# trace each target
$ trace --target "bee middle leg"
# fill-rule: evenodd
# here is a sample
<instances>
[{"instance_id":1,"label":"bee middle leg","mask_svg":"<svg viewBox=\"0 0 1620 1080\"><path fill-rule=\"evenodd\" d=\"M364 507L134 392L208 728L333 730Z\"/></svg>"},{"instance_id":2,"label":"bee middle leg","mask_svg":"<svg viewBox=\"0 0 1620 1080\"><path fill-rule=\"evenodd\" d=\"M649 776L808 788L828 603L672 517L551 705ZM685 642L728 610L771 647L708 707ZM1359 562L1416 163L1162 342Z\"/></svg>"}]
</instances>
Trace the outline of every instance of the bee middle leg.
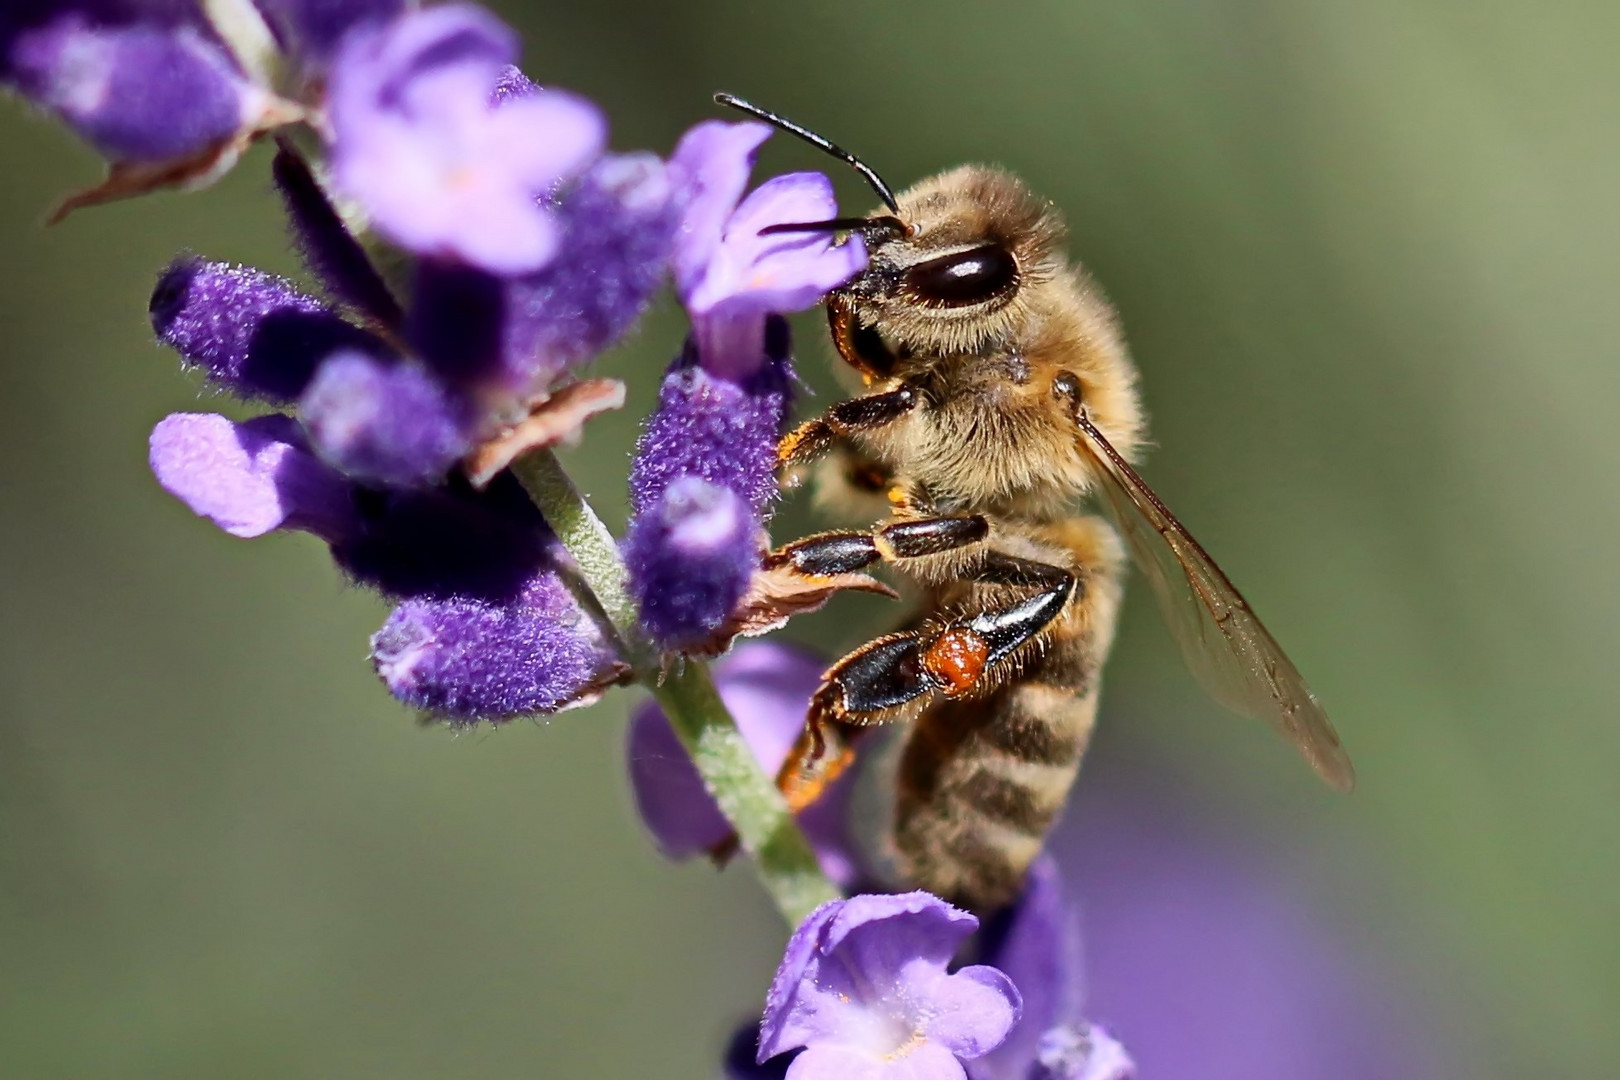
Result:
<instances>
[{"instance_id":1,"label":"bee middle leg","mask_svg":"<svg viewBox=\"0 0 1620 1080\"><path fill-rule=\"evenodd\" d=\"M853 743L870 727L910 716L926 696L964 697L994 686L1013 660L1014 653L1048 626L1063 611L1081 584L1070 569L991 551L971 578L979 584L1034 589L1017 600L988 604L973 614L964 614L944 624L883 636L849 653L829 669L811 700L806 726L777 777L778 786L795 810L811 804L854 759ZM851 551L829 541L824 548L828 556L856 557ZM826 534L846 543L851 534ZM960 521L968 519L929 519L933 521Z\"/></svg>"}]
</instances>

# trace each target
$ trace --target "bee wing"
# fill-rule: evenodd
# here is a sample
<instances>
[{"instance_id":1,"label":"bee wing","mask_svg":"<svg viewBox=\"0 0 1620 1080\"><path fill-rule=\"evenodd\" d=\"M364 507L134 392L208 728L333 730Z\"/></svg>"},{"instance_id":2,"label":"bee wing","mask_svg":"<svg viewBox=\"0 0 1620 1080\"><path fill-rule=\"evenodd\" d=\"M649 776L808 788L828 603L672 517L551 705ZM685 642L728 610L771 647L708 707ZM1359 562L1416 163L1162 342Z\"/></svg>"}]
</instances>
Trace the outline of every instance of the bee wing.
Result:
<instances>
[{"instance_id":1,"label":"bee wing","mask_svg":"<svg viewBox=\"0 0 1620 1080\"><path fill-rule=\"evenodd\" d=\"M1230 580L1081 410L1077 420L1086 436L1080 442L1097 462L1103 490L1135 560L1149 581L1190 669L1213 697L1235 712L1265 720L1300 750L1320 777L1339 792L1351 790L1355 771L1330 721L1303 678Z\"/></svg>"}]
</instances>

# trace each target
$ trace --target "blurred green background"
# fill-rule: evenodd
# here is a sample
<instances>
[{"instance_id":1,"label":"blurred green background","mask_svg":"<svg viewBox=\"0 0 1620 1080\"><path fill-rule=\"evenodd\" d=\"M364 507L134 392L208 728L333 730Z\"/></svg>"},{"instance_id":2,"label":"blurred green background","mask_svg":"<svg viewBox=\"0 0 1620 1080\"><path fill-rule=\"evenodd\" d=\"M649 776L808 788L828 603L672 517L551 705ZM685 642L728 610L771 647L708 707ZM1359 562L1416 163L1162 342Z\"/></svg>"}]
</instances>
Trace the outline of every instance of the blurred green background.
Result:
<instances>
[{"instance_id":1,"label":"blurred green background","mask_svg":"<svg viewBox=\"0 0 1620 1080\"><path fill-rule=\"evenodd\" d=\"M1246 590L1330 707L1361 771L1355 796L1334 799L1267 733L1227 720L1192 687L1143 592L1134 596L1109 678L1099 755L1144 754L1170 762L1178 793L1261 851L1394 999L1425 1001L1423 1027L1459 1077L1611 1076L1620 1058L1620 730L1615 723L1620 367L1620 145L1619 7L1595 1L1477 5L1456 0L1050 0L1038 4L506 3L496 5L524 31L529 73L603 102L619 147L667 150L721 87L757 98L859 150L897 186L964 159L1006 163L1067 210L1075 249L1117 300L1140 363L1158 445L1145 473ZM21 1077L708 1076L728 1024L759 1006L782 931L748 874L661 864L634 822L620 758L624 697L541 724L461 736L419 727L377 687L364 656L382 605L342 585L319 545L302 536L240 543L191 518L145 471L145 433L167 411L197 407L197 389L151 341L144 314L152 276L181 247L292 273L260 149L215 190L92 210L48 231L38 223L55 196L96 173L92 155L13 103L0 109L0 411L0 598L0 1075ZM666 309L607 368L634 381L631 408L593 429L577 475L616 518L629 442L681 327ZM803 372L831 391L815 317L801 323ZM801 147L776 139L761 172L829 167ZM857 641L847 610L797 629L831 646ZM854 179L835 173L851 213L872 201ZM796 507L779 532L810 526Z\"/></svg>"}]
</instances>

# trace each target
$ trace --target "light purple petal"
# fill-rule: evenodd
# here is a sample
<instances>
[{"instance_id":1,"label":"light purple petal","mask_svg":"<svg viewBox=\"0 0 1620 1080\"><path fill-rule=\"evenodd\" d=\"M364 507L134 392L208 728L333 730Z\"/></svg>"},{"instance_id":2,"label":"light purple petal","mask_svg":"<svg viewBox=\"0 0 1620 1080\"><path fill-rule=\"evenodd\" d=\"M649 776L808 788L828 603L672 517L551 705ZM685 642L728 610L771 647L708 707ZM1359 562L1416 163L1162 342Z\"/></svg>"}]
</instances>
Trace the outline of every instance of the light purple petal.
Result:
<instances>
[{"instance_id":1,"label":"light purple petal","mask_svg":"<svg viewBox=\"0 0 1620 1080\"><path fill-rule=\"evenodd\" d=\"M215 414L173 414L158 424L151 435L149 462L161 486L234 537L257 537L278 528L306 528L330 539L348 532L352 518L348 483L305 450L295 424L289 417L271 415L239 424Z\"/></svg>"},{"instance_id":2,"label":"light purple petal","mask_svg":"<svg viewBox=\"0 0 1620 1080\"><path fill-rule=\"evenodd\" d=\"M980 1057L1001 1044L1020 1016L1022 1004L1018 989L1007 975L993 967L979 965L964 968L934 983L925 984L930 1000L930 1012L922 1028L926 1038L947 1048L958 1058L968 1060Z\"/></svg>"},{"instance_id":3,"label":"light purple petal","mask_svg":"<svg viewBox=\"0 0 1620 1080\"><path fill-rule=\"evenodd\" d=\"M825 929L848 901L836 900L821 905L805 918L791 936L767 994L760 1032L758 1060L762 1062L777 1055L808 1044L819 1031L813 1015L808 1015L798 1004L806 989L814 990L813 973L819 959L821 939Z\"/></svg>"},{"instance_id":4,"label":"light purple petal","mask_svg":"<svg viewBox=\"0 0 1620 1080\"><path fill-rule=\"evenodd\" d=\"M767 124L752 121L736 123L705 121L690 129L679 142L670 160L683 193L685 207L674 253L674 269L678 290L683 297L697 285L715 248L719 245L725 222L743 195L758 149L773 132Z\"/></svg>"},{"instance_id":5,"label":"light purple petal","mask_svg":"<svg viewBox=\"0 0 1620 1080\"><path fill-rule=\"evenodd\" d=\"M831 233L786 233L761 236L759 231L772 224L822 220L836 215L837 209L830 181L821 173L807 172L778 176L761 185L742 202L725 226L721 244L713 250L703 274L682 297L693 317L705 316L726 305L760 311L793 312L815 305L825 292L848 281L866 265L866 252L860 235L852 235L842 244L834 244Z\"/></svg>"},{"instance_id":6,"label":"light purple petal","mask_svg":"<svg viewBox=\"0 0 1620 1080\"><path fill-rule=\"evenodd\" d=\"M332 153L333 181L362 204L377 229L415 253L458 259L500 275L532 272L544 266L556 252L559 228L541 197L585 168L600 152L605 139L605 119L587 101L554 91L537 91L491 104L491 95L516 54L516 40L510 29L480 8L452 4L416 12L394 21L385 31L351 35L335 65L329 100L335 141Z\"/></svg>"},{"instance_id":7,"label":"light purple petal","mask_svg":"<svg viewBox=\"0 0 1620 1080\"><path fill-rule=\"evenodd\" d=\"M850 1048L837 1045L812 1046L794 1059L787 1071L787 1080L959 1080L966 1075L962 1065L949 1051L938 1045L923 1043L906 1053L892 1058L875 1057Z\"/></svg>"},{"instance_id":8,"label":"light purple petal","mask_svg":"<svg viewBox=\"0 0 1620 1080\"><path fill-rule=\"evenodd\" d=\"M762 1021L759 1054L762 1060L804 1045L811 1051L837 1046L892 1065L919 1055L978 1056L997 1043L1016 1018L1017 994L1009 981L988 969L968 969L968 974L946 975L945 968L959 944L977 925L976 918L925 892L898 895L861 895L819 907L793 935L769 992Z\"/></svg>"}]
</instances>

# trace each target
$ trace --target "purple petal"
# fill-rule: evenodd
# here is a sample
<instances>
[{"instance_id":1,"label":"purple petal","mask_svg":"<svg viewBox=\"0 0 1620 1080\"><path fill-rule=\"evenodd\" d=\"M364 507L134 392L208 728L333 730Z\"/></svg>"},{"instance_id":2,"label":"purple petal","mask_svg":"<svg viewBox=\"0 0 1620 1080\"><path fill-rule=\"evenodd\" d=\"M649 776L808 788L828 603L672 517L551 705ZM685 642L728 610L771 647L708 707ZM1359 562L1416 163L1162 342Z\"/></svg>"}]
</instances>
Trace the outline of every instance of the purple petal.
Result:
<instances>
[{"instance_id":1,"label":"purple petal","mask_svg":"<svg viewBox=\"0 0 1620 1080\"><path fill-rule=\"evenodd\" d=\"M822 906L793 935L769 992L761 1027L760 1056L762 1060L804 1045L808 1054L823 1047L844 1046L888 1062L912 1055L924 1047L942 1048L954 1057L981 1054L1006 1034L1017 1015L1017 995L1010 982L994 980L985 970L972 969L972 975L947 976L944 968L965 937L977 926L977 918L925 892L897 895L861 895ZM963 1007L978 1011L984 1022L962 1015Z\"/></svg>"},{"instance_id":2,"label":"purple petal","mask_svg":"<svg viewBox=\"0 0 1620 1080\"><path fill-rule=\"evenodd\" d=\"M555 573L547 572L535 577L516 600L503 604L455 598L442 600L418 599L401 603L372 640L372 657L379 675L395 696L413 707L463 723L504 720L521 715L552 712L595 696L615 668L615 659L592 622L580 609Z\"/></svg>"},{"instance_id":3,"label":"purple petal","mask_svg":"<svg viewBox=\"0 0 1620 1080\"><path fill-rule=\"evenodd\" d=\"M784 1080L793 1057L785 1055L778 1056L763 1062L758 1061L758 1047L759 1027L757 1022L747 1022L735 1032L727 1048L723 1062L725 1080Z\"/></svg>"},{"instance_id":4,"label":"purple petal","mask_svg":"<svg viewBox=\"0 0 1620 1080\"><path fill-rule=\"evenodd\" d=\"M1077 790L1077 804L1052 844L1075 882L1083 882L1089 1011L1126 1042L1144 1077L1166 1080L1245 1080L1276 1077L1308 1077L1312 1080L1361 1080L1366 1077L1451 1075L1433 1014L1394 980L1371 981L1365 960L1335 938L1322 911L1299 892L1298 872L1241 845L1209 820L1203 800L1176 798L1183 778L1178 773L1119 764L1125 759L1104 755Z\"/></svg>"},{"instance_id":5,"label":"purple petal","mask_svg":"<svg viewBox=\"0 0 1620 1080\"><path fill-rule=\"evenodd\" d=\"M94 27L78 14L70 14L16 36L9 51L9 74L21 92L57 115L106 156L117 161L162 161L186 157L234 136L267 104L268 97L242 79L222 50L189 25L132 25L117 27Z\"/></svg>"},{"instance_id":6,"label":"purple petal","mask_svg":"<svg viewBox=\"0 0 1620 1080\"><path fill-rule=\"evenodd\" d=\"M336 212L304 159L288 144L282 145L273 161L273 176L288 214L297 245L307 267L318 278L330 294L346 303L357 313L387 328L396 328L404 318L399 305L364 250Z\"/></svg>"},{"instance_id":7,"label":"purple petal","mask_svg":"<svg viewBox=\"0 0 1620 1080\"><path fill-rule=\"evenodd\" d=\"M1020 1017L1022 1004L1018 989L1007 975L992 966L969 966L936 982L925 982L930 998L930 1012L923 1029L927 1039L947 1048L959 1059L970 1060L980 1057L1001 1044Z\"/></svg>"},{"instance_id":8,"label":"purple petal","mask_svg":"<svg viewBox=\"0 0 1620 1080\"><path fill-rule=\"evenodd\" d=\"M637 603L643 628L658 647L673 651L702 644L734 610L744 594L761 557L762 537L750 507L736 493L696 477L686 477L671 484L658 504L636 515L631 523L624 544L630 591Z\"/></svg>"},{"instance_id":9,"label":"purple petal","mask_svg":"<svg viewBox=\"0 0 1620 1080\"><path fill-rule=\"evenodd\" d=\"M326 360L300 401L300 414L315 446L323 457L353 477L406 486L437 481L470 447L466 409L416 364L382 362L356 352L339 352Z\"/></svg>"},{"instance_id":10,"label":"purple petal","mask_svg":"<svg viewBox=\"0 0 1620 1080\"><path fill-rule=\"evenodd\" d=\"M628 765L639 813L667 857L680 859L706 852L731 832L661 710L649 699L633 712L627 740ZM810 652L774 642L747 642L714 664L713 675L719 693L764 772L775 774L803 727L811 693L819 684L825 662ZM859 871L843 821L854 776L840 780L800 818L825 873L843 885L852 884Z\"/></svg>"},{"instance_id":11,"label":"purple petal","mask_svg":"<svg viewBox=\"0 0 1620 1080\"><path fill-rule=\"evenodd\" d=\"M308 452L291 418L272 414L239 424L214 414L173 414L158 424L151 435L149 463L161 486L232 536L255 537L279 528L302 528L329 539L347 535L354 526L348 483Z\"/></svg>"},{"instance_id":12,"label":"purple petal","mask_svg":"<svg viewBox=\"0 0 1620 1080\"><path fill-rule=\"evenodd\" d=\"M776 494L776 450L791 399L791 366L788 357L788 334L785 319L768 321L768 359L751 377L739 382L714 375L700 367L692 341L666 373L658 404L637 444L630 477L631 505L636 511L655 505L669 485L684 477L697 476L737 493L761 516Z\"/></svg>"},{"instance_id":13,"label":"purple petal","mask_svg":"<svg viewBox=\"0 0 1620 1080\"><path fill-rule=\"evenodd\" d=\"M808 982L811 989L820 958L822 939L828 925L849 900L834 900L821 905L805 918L790 937L768 992L761 1022L757 1060L762 1062L778 1055L809 1044L820 1032L819 1018L800 1006Z\"/></svg>"},{"instance_id":14,"label":"purple petal","mask_svg":"<svg viewBox=\"0 0 1620 1080\"><path fill-rule=\"evenodd\" d=\"M684 209L674 255L677 288L683 297L697 286L720 239L726 221L743 195L759 148L772 133L770 126L757 122L730 123L719 121L704 121L687 132L679 142L670 161L681 189Z\"/></svg>"},{"instance_id":15,"label":"purple petal","mask_svg":"<svg viewBox=\"0 0 1620 1080\"><path fill-rule=\"evenodd\" d=\"M495 109L489 95L516 55L516 40L509 28L481 9L467 5L447 5L408 14L381 31L348 37L335 68L328 101L335 138L332 156L334 182L363 204L378 231L418 254L458 259L496 274L538 271L555 254L560 230L540 197L585 168L601 151L606 123L594 105L569 95L545 90L507 99Z\"/></svg>"},{"instance_id":16,"label":"purple petal","mask_svg":"<svg viewBox=\"0 0 1620 1080\"><path fill-rule=\"evenodd\" d=\"M959 1080L966 1075L962 1064L945 1048L934 1044L923 1043L908 1052L891 1058L878 1057L840 1045L811 1046L793 1060L786 1073L786 1080Z\"/></svg>"},{"instance_id":17,"label":"purple petal","mask_svg":"<svg viewBox=\"0 0 1620 1080\"><path fill-rule=\"evenodd\" d=\"M300 291L290 282L254 269L184 257L177 259L160 277L149 302L150 321L159 339L177 351L188 365L202 368L213 381L240 396L280 404L290 403L303 393L320 361L335 350L357 350L377 357L388 355L388 347L378 338L346 322L322 302Z\"/></svg>"},{"instance_id":18,"label":"purple petal","mask_svg":"<svg viewBox=\"0 0 1620 1080\"><path fill-rule=\"evenodd\" d=\"M836 245L830 233L788 233L761 236L759 231L772 224L822 220L836 215L837 207L830 181L821 173L805 172L776 177L760 186L738 207L725 226L722 242L714 249L699 281L683 292L682 301L696 319L726 307L756 311L792 312L814 306L828 290L848 281L867 264L864 243L857 234Z\"/></svg>"}]
</instances>

